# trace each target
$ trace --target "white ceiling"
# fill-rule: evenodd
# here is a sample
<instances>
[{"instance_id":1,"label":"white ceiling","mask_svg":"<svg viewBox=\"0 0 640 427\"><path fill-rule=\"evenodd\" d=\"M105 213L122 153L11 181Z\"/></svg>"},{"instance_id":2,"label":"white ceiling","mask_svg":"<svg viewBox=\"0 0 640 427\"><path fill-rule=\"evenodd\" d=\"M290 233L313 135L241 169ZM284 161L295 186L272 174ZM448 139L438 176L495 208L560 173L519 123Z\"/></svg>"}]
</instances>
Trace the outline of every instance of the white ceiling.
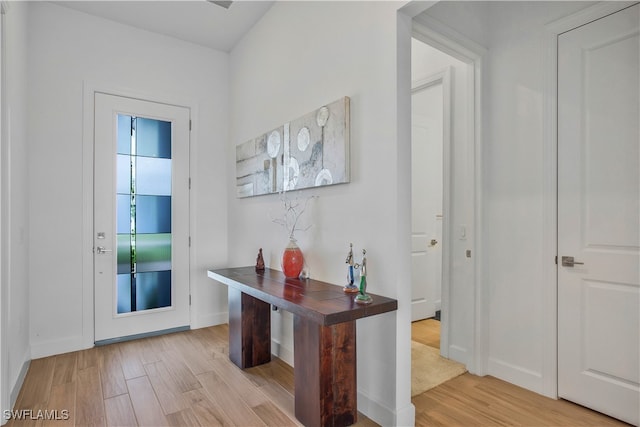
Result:
<instances>
[{"instance_id":1,"label":"white ceiling","mask_svg":"<svg viewBox=\"0 0 640 427\"><path fill-rule=\"evenodd\" d=\"M59 5L142 29L174 37L186 41L224 51L230 51L236 44L270 8L274 2L262 0L255 1L247 0L234 1L228 10L205 0L158 1L92 1L54 1Z\"/></svg>"}]
</instances>

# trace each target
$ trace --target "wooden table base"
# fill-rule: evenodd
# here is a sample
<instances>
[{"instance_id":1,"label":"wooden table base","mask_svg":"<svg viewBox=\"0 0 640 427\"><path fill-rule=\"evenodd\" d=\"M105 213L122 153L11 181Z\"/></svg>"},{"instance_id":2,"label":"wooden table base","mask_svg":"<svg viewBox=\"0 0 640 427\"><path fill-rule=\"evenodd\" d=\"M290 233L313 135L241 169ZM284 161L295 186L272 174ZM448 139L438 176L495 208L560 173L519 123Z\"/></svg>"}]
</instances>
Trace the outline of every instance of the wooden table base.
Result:
<instances>
[{"instance_id":1,"label":"wooden table base","mask_svg":"<svg viewBox=\"0 0 640 427\"><path fill-rule=\"evenodd\" d=\"M295 415L306 427L347 426L357 422L357 403L356 320L362 318L397 310L397 301L386 297L372 294L373 303L365 305L355 303L352 294L346 294L342 287L311 279L297 279L285 278L281 272L270 269L257 273L252 266L207 271L209 277L228 286L229 304L229 355L232 362L243 369L269 362L271 358L270 317L272 304L294 315L294 355Z\"/></svg>"},{"instance_id":2,"label":"wooden table base","mask_svg":"<svg viewBox=\"0 0 640 427\"><path fill-rule=\"evenodd\" d=\"M356 325L354 321L328 326L324 326L297 315L294 318L294 370L295 392L295 415L306 427L325 426L346 426L354 424L357 420L356 338Z\"/></svg>"},{"instance_id":3,"label":"wooden table base","mask_svg":"<svg viewBox=\"0 0 640 427\"><path fill-rule=\"evenodd\" d=\"M345 426L354 424L357 420L356 338L356 325L355 321L341 323L329 326L323 326L302 316L294 315L294 369L295 391L295 415L306 427ZM229 289L229 357L235 365L243 369L270 362L271 358L270 315L270 304L264 302L230 287Z\"/></svg>"},{"instance_id":4,"label":"wooden table base","mask_svg":"<svg viewBox=\"0 0 640 427\"><path fill-rule=\"evenodd\" d=\"M271 362L270 309L270 304L255 298L236 289L228 288L229 330L229 358L237 366L243 369Z\"/></svg>"}]
</instances>

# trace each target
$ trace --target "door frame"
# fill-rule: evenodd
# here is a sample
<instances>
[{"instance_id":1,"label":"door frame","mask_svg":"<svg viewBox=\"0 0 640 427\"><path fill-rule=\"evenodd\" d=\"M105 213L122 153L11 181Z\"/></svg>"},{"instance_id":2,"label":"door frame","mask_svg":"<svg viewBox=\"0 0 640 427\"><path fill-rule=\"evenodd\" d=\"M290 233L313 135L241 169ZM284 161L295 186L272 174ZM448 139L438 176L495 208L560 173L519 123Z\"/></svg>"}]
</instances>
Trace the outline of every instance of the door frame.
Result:
<instances>
[{"instance_id":1,"label":"door frame","mask_svg":"<svg viewBox=\"0 0 640 427\"><path fill-rule=\"evenodd\" d=\"M557 264L558 232L557 228L558 220L558 142L557 138L558 122L557 112L558 92L557 78L558 74L558 38L561 34L634 5L637 1L608 2L604 1L545 25L544 44L543 126L544 137L543 142L543 162L545 173L545 180L543 190L543 209L544 215L543 252L549 254L543 269L544 284L543 293L544 302L543 331L543 363L542 370L543 386L542 395L558 399L558 347L557 343L558 331L558 315L557 311L558 295L558 268Z\"/></svg>"},{"instance_id":2,"label":"door frame","mask_svg":"<svg viewBox=\"0 0 640 427\"><path fill-rule=\"evenodd\" d=\"M187 108L191 110L191 117L198 117L197 101L167 94L150 94L112 84L83 81L82 173L82 197L83 201L82 222L82 278L83 282L82 309L82 348L93 348L95 339L94 280L94 208L93 204L94 184L94 102L96 93L100 93ZM189 191L189 234L191 238L191 244L189 248L189 292L193 295L192 276L195 269L195 238L192 227L195 223L195 206L196 197ZM196 122L191 127L189 138L189 176L195 175L193 158L195 158L194 148L197 144L193 138L197 133ZM195 324L195 315L194 310L190 310L190 325Z\"/></svg>"},{"instance_id":3,"label":"door frame","mask_svg":"<svg viewBox=\"0 0 640 427\"><path fill-rule=\"evenodd\" d=\"M469 154L466 165L460 165L471 171L467 198L471 200L472 210L471 214L473 227L469 237L470 242L468 247L471 252L471 279L474 292L472 297L473 311L473 330L470 334L471 338L467 368L472 373L482 376L487 374L489 331L488 303L487 292L483 284L483 253L482 249L483 233L482 153L483 130L482 125L482 91L484 75L486 49L480 45L433 18L422 14L419 21L412 19L412 27L411 36L467 64L469 93L471 98L467 105L467 121L466 125L468 133L465 143ZM442 289L443 298L443 317L448 315L451 289L448 282L448 289ZM451 241L454 237L453 224L449 223L448 230L443 229L443 241L445 233ZM446 297L447 303L447 312L444 311L444 301ZM450 167L453 167L455 159L449 159ZM447 331L446 341L448 345L450 332ZM446 317L445 323L450 324L450 318ZM442 202L450 203L448 199Z\"/></svg>"},{"instance_id":4,"label":"door frame","mask_svg":"<svg viewBox=\"0 0 640 427\"><path fill-rule=\"evenodd\" d=\"M441 304L440 341L440 353L444 358L449 356L449 317L451 250L451 221L450 217L451 207L451 145L452 123L451 114L452 106L451 91L451 82L452 68L449 66L440 71L412 82L411 95L438 84L442 85L443 107L443 139L442 143L443 155L441 160L443 169L442 225L442 235L440 244L442 248L441 271ZM412 178L412 186L414 185Z\"/></svg>"},{"instance_id":5,"label":"door frame","mask_svg":"<svg viewBox=\"0 0 640 427\"><path fill-rule=\"evenodd\" d=\"M7 342L8 306L8 291L9 281L8 277L9 255L8 251L10 241L8 236L9 228L7 211L9 202L8 175L8 160L7 155L9 139L8 132L6 89L5 55L6 50L5 37L5 14L9 5L4 1L0 1L0 303L0 410L10 409L14 403L9 389L11 388L8 362L9 354ZM4 424L6 420L2 416L0 424Z\"/></svg>"}]
</instances>

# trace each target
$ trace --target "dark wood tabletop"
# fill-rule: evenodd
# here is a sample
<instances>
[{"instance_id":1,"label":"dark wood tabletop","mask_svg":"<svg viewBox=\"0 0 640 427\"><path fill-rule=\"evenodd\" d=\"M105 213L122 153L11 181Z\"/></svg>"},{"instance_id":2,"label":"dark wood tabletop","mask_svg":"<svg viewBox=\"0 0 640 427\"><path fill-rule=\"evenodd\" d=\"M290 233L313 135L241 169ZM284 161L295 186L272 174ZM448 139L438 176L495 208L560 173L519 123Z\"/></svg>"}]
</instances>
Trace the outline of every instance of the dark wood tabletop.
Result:
<instances>
[{"instance_id":1,"label":"dark wood tabletop","mask_svg":"<svg viewBox=\"0 0 640 427\"><path fill-rule=\"evenodd\" d=\"M247 294L297 315L307 318L321 325L326 326L352 321L361 318L397 310L397 300L373 294L368 294L373 298L373 302L366 305L358 304L354 300L356 294L348 294L343 291L343 287L312 279L294 279L286 278L282 272L268 268L263 272L257 273L254 266L244 267L208 270L208 277Z\"/></svg>"}]
</instances>

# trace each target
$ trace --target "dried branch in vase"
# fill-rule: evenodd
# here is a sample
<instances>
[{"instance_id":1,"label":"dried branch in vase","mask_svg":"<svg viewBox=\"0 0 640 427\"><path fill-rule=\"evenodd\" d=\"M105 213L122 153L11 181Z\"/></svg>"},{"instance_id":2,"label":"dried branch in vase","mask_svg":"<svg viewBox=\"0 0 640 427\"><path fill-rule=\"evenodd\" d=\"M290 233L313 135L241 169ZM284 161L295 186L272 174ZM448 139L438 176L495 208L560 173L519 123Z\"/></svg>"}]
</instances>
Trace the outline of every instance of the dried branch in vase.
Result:
<instances>
[{"instance_id":1,"label":"dried branch in vase","mask_svg":"<svg viewBox=\"0 0 640 427\"><path fill-rule=\"evenodd\" d=\"M303 202L297 197L293 199L288 198L287 193L283 192L281 195L281 199L284 208L282 216L279 218L272 219L273 222L283 227L286 231L290 240L295 240L295 235L296 231L306 231L312 227L312 223L306 226L302 226L300 220L307 208L310 201L319 197L314 195L307 197Z\"/></svg>"}]
</instances>

